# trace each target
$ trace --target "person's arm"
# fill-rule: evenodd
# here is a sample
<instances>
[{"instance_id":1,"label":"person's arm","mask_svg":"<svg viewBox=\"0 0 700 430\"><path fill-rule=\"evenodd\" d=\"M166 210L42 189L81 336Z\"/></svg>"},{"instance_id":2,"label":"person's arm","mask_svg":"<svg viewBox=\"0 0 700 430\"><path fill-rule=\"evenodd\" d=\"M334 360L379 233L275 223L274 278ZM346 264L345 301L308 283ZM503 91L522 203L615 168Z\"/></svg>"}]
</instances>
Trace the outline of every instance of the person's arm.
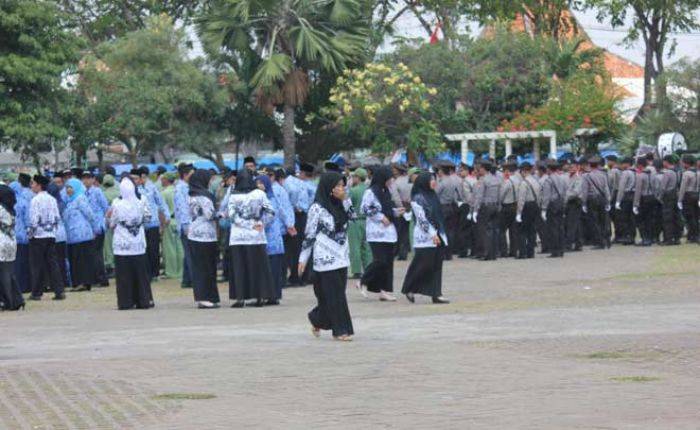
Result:
<instances>
[{"instance_id":1,"label":"person's arm","mask_svg":"<svg viewBox=\"0 0 700 430\"><path fill-rule=\"evenodd\" d=\"M523 211L527 193L529 189L525 179L519 184L517 195L517 215L522 215L522 211Z\"/></svg>"},{"instance_id":2,"label":"person's arm","mask_svg":"<svg viewBox=\"0 0 700 430\"><path fill-rule=\"evenodd\" d=\"M40 221L40 217L38 205L36 199L31 199L28 210L28 221L26 224L27 231L27 235L29 239L33 238L37 227Z\"/></svg>"},{"instance_id":3,"label":"person's arm","mask_svg":"<svg viewBox=\"0 0 700 430\"><path fill-rule=\"evenodd\" d=\"M412 209L415 219L415 226L431 237L435 237L438 233L434 226L428 220L423 207L419 201L413 201L412 204Z\"/></svg>"},{"instance_id":4,"label":"person's arm","mask_svg":"<svg viewBox=\"0 0 700 430\"><path fill-rule=\"evenodd\" d=\"M261 220L266 226L273 222L275 217L276 211L268 197L264 193L261 197L262 199L261 212L260 217L261 215Z\"/></svg>"},{"instance_id":5,"label":"person's arm","mask_svg":"<svg viewBox=\"0 0 700 430\"><path fill-rule=\"evenodd\" d=\"M279 190L276 194L279 204L280 216L285 226L288 230L294 228L295 224L295 217L293 208L289 199L288 193L284 188L280 186Z\"/></svg>"},{"instance_id":6,"label":"person's arm","mask_svg":"<svg viewBox=\"0 0 700 430\"><path fill-rule=\"evenodd\" d=\"M100 227L98 224L98 220L88 202L87 197L82 196L86 198L79 198L76 200L77 208L87 219L92 228L94 234L98 234Z\"/></svg>"},{"instance_id":7,"label":"person's arm","mask_svg":"<svg viewBox=\"0 0 700 430\"><path fill-rule=\"evenodd\" d=\"M300 256L299 257L299 265L304 266L307 264L313 249L316 240L316 236L320 219L320 206L313 203L308 212L304 239L302 243Z\"/></svg>"},{"instance_id":8,"label":"person's arm","mask_svg":"<svg viewBox=\"0 0 700 430\"><path fill-rule=\"evenodd\" d=\"M635 189L633 202L633 206L634 208L638 208L640 204L642 189L643 183L642 174L635 174Z\"/></svg>"},{"instance_id":9,"label":"person's arm","mask_svg":"<svg viewBox=\"0 0 700 430\"><path fill-rule=\"evenodd\" d=\"M381 210L381 204L377 199L374 193L371 189L367 189L364 194L362 200L360 209L363 214L369 219L375 222L381 222L385 219L385 215Z\"/></svg>"},{"instance_id":10,"label":"person's arm","mask_svg":"<svg viewBox=\"0 0 700 430\"><path fill-rule=\"evenodd\" d=\"M683 198L689 187L690 182L692 179L692 172L685 171L681 178L681 183L679 189L677 201L679 205L682 205Z\"/></svg>"}]
</instances>

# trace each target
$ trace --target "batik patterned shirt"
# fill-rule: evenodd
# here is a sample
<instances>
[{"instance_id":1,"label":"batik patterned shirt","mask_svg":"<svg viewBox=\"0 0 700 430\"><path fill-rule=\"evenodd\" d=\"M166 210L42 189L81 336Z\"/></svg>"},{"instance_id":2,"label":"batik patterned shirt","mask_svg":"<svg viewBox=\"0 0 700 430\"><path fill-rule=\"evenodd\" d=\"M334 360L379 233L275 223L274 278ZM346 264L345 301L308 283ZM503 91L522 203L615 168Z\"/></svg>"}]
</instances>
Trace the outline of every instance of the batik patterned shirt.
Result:
<instances>
[{"instance_id":1,"label":"batik patterned shirt","mask_svg":"<svg viewBox=\"0 0 700 430\"><path fill-rule=\"evenodd\" d=\"M347 223L336 230L334 218L327 210L315 202L309 209L304 239L299 259L300 263L306 264L313 253L313 270L320 272L336 270L349 266L349 250L347 234ZM349 198L343 203L349 219L354 219L354 212Z\"/></svg>"},{"instance_id":2,"label":"batik patterned shirt","mask_svg":"<svg viewBox=\"0 0 700 430\"><path fill-rule=\"evenodd\" d=\"M382 222L386 215L382 212L382 207L374 192L369 188L364 193L359 211L366 216L366 237L368 242L372 242L393 243L397 242L397 232L393 222L385 226Z\"/></svg>"},{"instance_id":3,"label":"batik patterned shirt","mask_svg":"<svg viewBox=\"0 0 700 430\"><path fill-rule=\"evenodd\" d=\"M4 207L0 206L0 261L5 262L11 262L15 260L16 256L16 251L17 245L15 237L15 217L10 214Z\"/></svg>"},{"instance_id":4,"label":"batik patterned shirt","mask_svg":"<svg viewBox=\"0 0 700 430\"><path fill-rule=\"evenodd\" d=\"M113 244L113 251L114 255L123 256L144 255L146 251L146 243L144 226L151 217L149 203L143 195L139 201L129 201L119 198L114 200L111 207L111 215L108 221L110 228L114 229Z\"/></svg>"},{"instance_id":5,"label":"batik patterned shirt","mask_svg":"<svg viewBox=\"0 0 700 430\"><path fill-rule=\"evenodd\" d=\"M244 194L239 194L233 193L229 195L228 206L228 216L231 222L230 236L229 245L253 245L266 244L266 238L264 228L259 231L254 227L259 226L263 226L269 223L273 220L275 213L270 201L262 190L257 189Z\"/></svg>"},{"instance_id":6,"label":"batik patterned shirt","mask_svg":"<svg viewBox=\"0 0 700 430\"><path fill-rule=\"evenodd\" d=\"M187 235L188 239L197 242L217 242L216 220L218 219L218 215L212 200L204 196L189 196L188 200L190 213L190 223Z\"/></svg>"},{"instance_id":7,"label":"batik patterned shirt","mask_svg":"<svg viewBox=\"0 0 700 430\"><path fill-rule=\"evenodd\" d=\"M34 196L30 203L29 214L29 220L28 235L30 239L52 238L56 237L57 232L61 218L56 200L46 192L42 191Z\"/></svg>"}]
</instances>

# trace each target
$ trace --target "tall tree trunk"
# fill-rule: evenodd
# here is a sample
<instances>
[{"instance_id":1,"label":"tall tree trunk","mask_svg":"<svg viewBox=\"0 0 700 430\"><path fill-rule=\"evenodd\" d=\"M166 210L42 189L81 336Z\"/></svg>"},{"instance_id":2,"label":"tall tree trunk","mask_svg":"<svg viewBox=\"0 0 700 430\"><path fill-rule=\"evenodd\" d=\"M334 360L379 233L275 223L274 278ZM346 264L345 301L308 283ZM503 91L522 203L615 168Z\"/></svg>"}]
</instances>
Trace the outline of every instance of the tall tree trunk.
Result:
<instances>
[{"instance_id":1,"label":"tall tree trunk","mask_svg":"<svg viewBox=\"0 0 700 430\"><path fill-rule=\"evenodd\" d=\"M645 50L644 79L644 95L643 104L640 110L640 114L642 115L650 109L652 101L652 78L654 74L654 66L653 51L650 47L648 41Z\"/></svg>"},{"instance_id":2,"label":"tall tree trunk","mask_svg":"<svg viewBox=\"0 0 700 430\"><path fill-rule=\"evenodd\" d=\"M137 168L138 164L138 152L136 149L136 147L132 147L129 152L130 158L131 163L133 168Z\"/></svg>"},{"instance_id":3,"label":"tall tree trunk","mask_svg":"<svg viewBox=\"0 0 700 430\"><path fill-rule=\"evenodd\" d=\"M104 170L104 156L103 151L102 149L98 149L97 152L98 161L98 165L100 172L103 172Z\"/></svg>"},{"instance_id":4,"label":"tall tree trunk","mask_svg":"<svg viewBox=\"0 0 700 430\"><path fill-rule=\"evenodd\" d=\"M284 119L282 128L283 140L284 164L286 168L294 168L296 151L295 132L295 107L286 102L283 109L284 113Z\"/></svg>"}]
</instances>

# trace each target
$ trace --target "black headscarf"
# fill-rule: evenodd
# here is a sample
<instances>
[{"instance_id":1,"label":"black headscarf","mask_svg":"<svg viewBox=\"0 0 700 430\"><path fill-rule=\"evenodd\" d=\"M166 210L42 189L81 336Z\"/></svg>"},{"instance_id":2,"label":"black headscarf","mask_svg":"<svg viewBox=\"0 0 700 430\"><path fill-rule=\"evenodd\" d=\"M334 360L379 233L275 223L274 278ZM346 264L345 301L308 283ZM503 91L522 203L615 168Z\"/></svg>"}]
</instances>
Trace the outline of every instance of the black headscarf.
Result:
<instances>
[{"instance_id":1,"label":"black headscarf","mask_svg":"<svg viewBox=\"0 0 700 430\"><path fill-rule=\"evenodd\" d=\"M15 212L16 196L14 191L8 186L3 184L4 185L0 185L0 205L6 209L12 216L15 216Z\"/></svg>"},{"instance_id":2,"label":"black headscarf","mask_svg":"<svg viewBox=\"0 0 700 430\"><path fill-rule=\"evenodd\" d=\"M208 170L202 169L197 169L192 175L189 180L189 196L203 196L211 200L215 207L216 205L215 198L213 194L209 191L209 183L213 174Z\"/></svg>"},{"instance_id":3,"label":"black headscarf","mask_svg":"<svg viewBox=\"0 0 700 430\"><path fill-rule=\"evenodd\" d=\"M59 211L62 215L64 208L65 210L65 203L64 203L60 193L60 188L53 182L51 182L47 187L47 193L53 197L56 201L59 209Z\"/></svg>"},{"instance_id":4,"label":"black headscarf","mask_svg":"<svg viewBox=\"0 0 700 430\"><path fill-rule=\"evenodd\" d=\"M315 197L315 202L328 211L333 216L335 224L335 231L341 231L349 220L342 201L332 196L332 191L343 178L342 175L336 172L326 172L326 173L321 174Z\"/></svg>"},{"instance_id":5,"label":"black headscarf","mask_svg":"<svg viewBox=\"0 0 700 430\"><path fill-rule=\"evenodd\" d=\"M393 207L394 207L389 189L386 186L386 182L393 177L391 169L387 166L378 166L372 169L372 178L370 188L381 204L381 212L390 220L394 219Z\"/></svg>"},{"instance_id":6,"label":"black headscarf","mask_svg":"<svg viewBox=\"0 0 700 430\"><path fill-rule=\"evenodd\" d=\"M412 199L418 203L423 207L426 217L431 224L441 233L445 233L445 222L439 199L435 191L431 188L430 184L433 177L431 173L425 172L418 175L411 190Z\"/></svg>"},{"instance_id":7,"label":"black headscarf","mask_svg":"<svg viewBox=\"0 0 700 430\"><path fill-rule=\"evenodd\" d=\"M254 173L245 168L238 171L236 175L236 180L234 189L233 194L245 194L250 192L257 188Z\"/></svg>"}]
</instances>

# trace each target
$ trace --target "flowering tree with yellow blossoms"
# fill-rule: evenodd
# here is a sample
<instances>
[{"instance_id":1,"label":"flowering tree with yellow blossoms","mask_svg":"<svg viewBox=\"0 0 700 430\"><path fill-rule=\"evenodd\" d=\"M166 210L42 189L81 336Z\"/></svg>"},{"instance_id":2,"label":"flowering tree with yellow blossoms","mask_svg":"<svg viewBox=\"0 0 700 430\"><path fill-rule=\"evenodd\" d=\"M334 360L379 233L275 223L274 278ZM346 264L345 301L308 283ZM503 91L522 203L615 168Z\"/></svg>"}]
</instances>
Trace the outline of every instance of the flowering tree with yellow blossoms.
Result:
<instances>
[{"instance_id":1,"label":"flowering tree with yellow blossoms","mask_svg":"<svg viewBox=\"0 0 700 430\"><path fill-rule=\"evenodd\" d=\"M385 154L402 147L414 154L419 152L431 157L444 150L444 142L441 134L431 118L431 98L437 94L437 90L424 84L418 76L402 63L391 65L376 63L369 63L362 69L345 70L331 90L329 100L332 104L321 112L332 118L343 131L355 133L376 151Z\"/></svg>"}]
</instances>

